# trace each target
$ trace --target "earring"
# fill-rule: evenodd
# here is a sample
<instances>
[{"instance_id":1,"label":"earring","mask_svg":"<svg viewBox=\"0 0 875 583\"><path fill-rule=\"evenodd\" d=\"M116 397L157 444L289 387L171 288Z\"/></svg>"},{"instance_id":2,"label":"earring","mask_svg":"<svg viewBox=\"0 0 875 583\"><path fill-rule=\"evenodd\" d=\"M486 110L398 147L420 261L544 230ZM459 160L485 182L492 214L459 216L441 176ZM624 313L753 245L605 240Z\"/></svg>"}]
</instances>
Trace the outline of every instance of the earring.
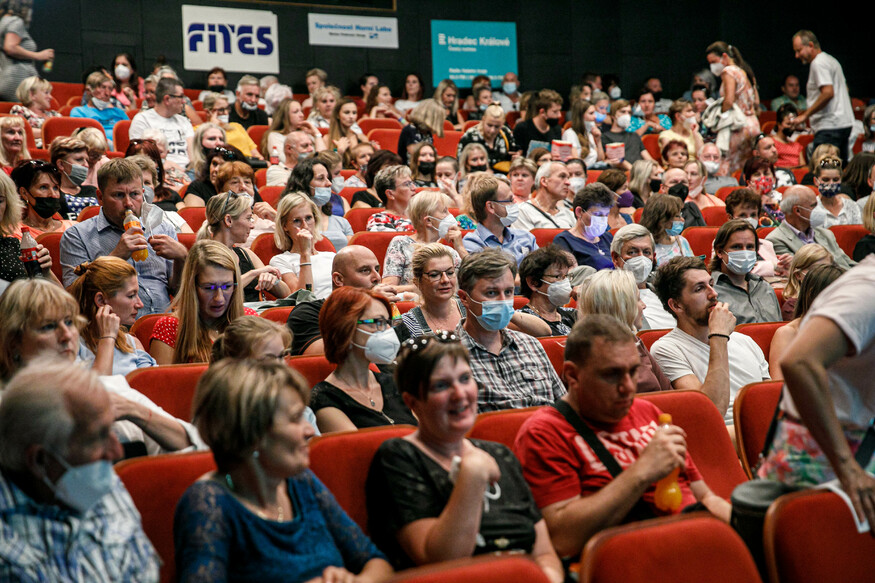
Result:
<instances>
[{"instance_id":1,"label":"earring","mask_svg":"<svg viewBox=\"0 0 875 583\"><path fill-rule=\"evenodd\" d=\"M252 451L252 456L254 459L258 459L260 455L259 451L257 449Z\"/></svg>"}]
</instances>

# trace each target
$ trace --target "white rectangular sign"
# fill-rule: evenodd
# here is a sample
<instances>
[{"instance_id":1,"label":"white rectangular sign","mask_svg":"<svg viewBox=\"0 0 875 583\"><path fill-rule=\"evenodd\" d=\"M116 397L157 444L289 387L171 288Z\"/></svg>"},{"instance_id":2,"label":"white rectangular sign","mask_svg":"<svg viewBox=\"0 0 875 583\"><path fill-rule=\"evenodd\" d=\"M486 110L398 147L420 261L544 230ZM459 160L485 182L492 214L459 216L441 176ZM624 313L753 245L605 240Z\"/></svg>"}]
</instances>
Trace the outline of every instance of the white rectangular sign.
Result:
<instances>
[{"instance_id":1,"label":"white rectangular sign","mask_svg":"<svg viewBox=\"0 0 875 583\"><path fill-rule=\"evenodd\" d=\"M370 48L398 48L398 18L353 16L327 14L308 13L309 45L365 47Z\"/></svg>"},{"instance_id":2,"label":"white rectangular sign","mask_svg":"<svg viewBox=\"0 0 875 583\"><path fill-rule=\"evenodd\" d=\"M206 6L182 5L184 68L190 70L209 70L219 65L228 71L238 72L279 74L278 28L276 15L270 11L221 8Z\"/></svg>"}]
</instances>

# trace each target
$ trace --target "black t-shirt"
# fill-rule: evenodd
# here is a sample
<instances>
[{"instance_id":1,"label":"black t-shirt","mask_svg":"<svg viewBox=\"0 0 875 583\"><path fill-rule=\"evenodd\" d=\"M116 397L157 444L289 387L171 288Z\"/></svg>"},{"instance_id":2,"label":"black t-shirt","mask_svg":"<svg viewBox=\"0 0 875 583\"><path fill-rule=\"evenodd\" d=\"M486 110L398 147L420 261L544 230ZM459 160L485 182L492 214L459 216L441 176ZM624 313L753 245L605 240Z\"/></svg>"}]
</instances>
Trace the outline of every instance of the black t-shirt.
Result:
<instances>
[{"instance_id":1,"label":"black t-shirt","mask_svg":"<svg viewBox=\"0 0 875 583\"><path fill-rule=\"evenodd\" d=\"M453 491L453 483L445 469L408 440L396 438L385 441L379 448L370 467L366 488L370 532L373 540L388 556L397 569L414 566L397 542L396 535L401 528L419 519L440 517ZM498 483L488 488L474 555L511 550L531 551L535 542L535 525L542 517L525 482L519 462L507 447L497 443L472 439L471 443L494 458L502 474Z\"/></svg>"},{"instance_id":2,"label":"black t-shirt","mask_svg":"<svg viewBox=\"0 0 875 583\"><path fill-rule=\"evenodd\" d=\"M433 136L426 130L422 129L412 123L404 126L401 131L397 147L397 152L406 166L409 161L407 146L422 142L433 143Z\"/></svg>"},{"instance_id":3,"label":"black t-shirt","mask_svg":"<svg viewBox=\"0 0 875 583\"><path fill-rule=\"evenodd\" d=\"M618 133L612 132L603 132L601 138L602 143L605 148L609 143L624 142L625 150L624 161L628 162L631 164L641 159L641 153L644 148L641 138L634 132L627 132L623 131Z\"/></svg>"},{"instance_id":4,"label":"black t-shirt","mask_svg":"<svg viewBox=\"0 0 875 583\"><path fill-rule=\"evenodd\" d=\"M192 194L202 199L205 205L212 197L218 194L212 183L197 180L190 183L186 190L186 196ZM254 202L263 202L263 200L260 196L259 192L255 188L254 197Z\"/></svg>"},{"instance_id":5,"label":"black t-shirt","mask_svg":"<svg viewBox=\"0 0 875 583\"><path fill-rule=\"evenodd\" d=\"M287 325L293 334L293 340L291 350L293 355L300 355L312 342L321 338L321 332L319 326L319 313L325 300L321 299L311 302L306 302L296 306L291 312L287 321Z\"/></svg>"},{"instance_id":6,"label":"black t-shirt","mask_svg":"<svg viewBox=\"0 0 875 583\"><path fill-rule=\"evenodd\" d=\"M516 124L513 133L514 138L523 155L528 155L529 151L529 146L531 141L545 142L548 149L551 140L561 140L562 128L558 125L550 127L546 133L542 133L535 127L534 123L528 120L524 120Z\"/></svg>"},{"instance_id":7,"label":"black t-shirt","mask_svg":"<svg viewBox=\"0 0 875 583\"><path fill-rule=\"evenodd\" d=\"M371 194L366 189L353 194L352 202L351 206L356 204L358 202L362 202L373 208L383 208L383 203L379 198Z\"/></svg>"},{"instance_id":8,"label":"black t-shirt","mask_svg":"<svg viewBox=\"0 0 875 583\"><path fill-rule=\"evenodd\" d=\"M230 109L229 118L230 123L238 123L246 129L254 125L268 125L269 121L267 113L259 108L254 111L250 111L248 117L244 118L238 115L235 107L232 105Z\"/></svg>"},{"instance_id":9,"label":"black t-shirt","mask_svg":"<svg viewBox=\"0 0 875 583\"><path fill-rule=\"evenodd\" d=\"M27 277L27 273L21 258L21 253L20 240L14 237L0 237L0 280L4 280L10 282L16 279L22 279Z\"/></svg>"},{"instance_id":10,"label":"black t-shirt","mask_svg":"<svg viewBox=\"0 0 875 583\"><path fill-rule=\"evenodd\" d=\"M382 373L374 373L381 388L383 399L383 410L379 411L361 404L341 389L325 381L318 383L312 390L309 404L314 413L325 407L333 407L342 411L357 428L375 427L396 424L404 424L417 425L417 420L404 403L400 393L395 384L392 374Z\"/></svg>"},{"instance_id":11,"label":"black t-shirt","mask_svg":"<svg viewBox=\"0 0 875 583\"><path fill-rule=\"evenodd\" d=\"M170 189L165 189L169 194L163 200L154 202L155 205L165 211L177 211L177 203L183 202L182 199L177 192Z\"/></svg>"}]
</instances>

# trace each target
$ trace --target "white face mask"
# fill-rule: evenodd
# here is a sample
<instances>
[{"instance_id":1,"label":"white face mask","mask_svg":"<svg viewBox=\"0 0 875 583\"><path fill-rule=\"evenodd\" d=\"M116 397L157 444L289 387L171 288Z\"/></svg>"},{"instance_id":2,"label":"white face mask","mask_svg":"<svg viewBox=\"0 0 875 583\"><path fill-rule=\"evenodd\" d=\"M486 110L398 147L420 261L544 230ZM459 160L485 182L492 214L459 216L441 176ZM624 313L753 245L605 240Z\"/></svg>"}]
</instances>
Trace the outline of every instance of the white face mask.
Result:
<instances>
[{"instance_id":1,"label":"white face mask","mask_svg":"<svg viewBox=\"0 0 875 583\"><path fill-rule=\"evenodd\" d=\"M503 217L498 217L503 226L509 227L516 222L519 216L519 208L517 204L506 204L504 206L507 214Z\"/></svg>"},{"instance_id":2,"label":"white face mask","mask_svg":"<svg viewBox=\"0 0 875 583\"><path fill-rule=\"evenodd\" d=\"M438 222L437 230L440 239L445 238L450 228L456 225L456 220L452 214L448 214L447 216L440 220L434 217L429 216L428 218L434 221Z\"/></svg>"},{"instance_id":3,"label":"white face mask","mask_svg":"<svg viewBox=\"0 0 875 583\"><path fill-rule=\"evenodd\" d=\"M345 181L342 175L338 175L332 179L331 191L338 195L343 189Z\"/></svg>"},{"instance_id":4,"label":"white face mask","mask_svg":"<svg viewBox=\"0 0 875 583\"><path fill-rule=\"evenodd\" d=\"M583 231L586 236L590 238L595 238L599 237L607 230L608 224L608 216L591 215L590 220L590 225L583 227Z\"/></svg>"},{"instance_id":5,"label":"white face mask","mask_svg":"<svg viewBox=\"0 0 875 583\"><path fill-rule=\"evenodd\" d=\"M400 342L393 328L390 327L382 331L373 333L360 329L358 330L369 337L364 347L357 344L353 343L354 346L364 349L364 357L374 364L391 364L395 359L400 348Z\"/></svg>"},{"instance_id":6,"label":"white face mask","mask_svg":"<svg viewBox=\"0 0 875 583\"><path fill-rule=\"evenodd\" d=\"M99 460L91 463L73 467L65 460L57 454L51 453L67 470L56 483L52 484L44 474L43 481L54 493L56 498L81 514L85 514L89 510L102 498L112 490L114 473L111 463L106 460Z\"/></svg>"},{"instance_id":7,"label":"white face mask","mask_svg":"<svg viewBox=\"0 0 875 583\"><path fill-rule=\"evenodd\" d=\"M584 121L584 125L587 132L591 132L595 127L597 122L593 121Z\"/></svg>"},{"instance_id":8,"label":"white face mask","mask_svg":"<svg viewBox=\"0 0 875 583\"><path fill-rule=\"evenodd\" d=\"M615 86L610 89L609 94L610 98L614 100L620 99L621 95L621 89L617 86Z\"/></svg>"},{"instance_id":9,"label":"white face mask","mask_svg":"<svg viewBox=\"0 0 875 583\"><path fill-rule=\"evenodd\" d=\"M623 129L627 128L631 122L631 114L624 114L617 116L616 121L617 126Z\"/></svg>"},{"instance_id":10,"label":"white face mask","mask_svg":"<svg viewBox=\"0 0 875 583\"><path fill-rule=\"evenodd\" d=\"M641 255L630 258L624 262L623 270L632 272L636 279L636 283L641 284L648 278L653 268L653 261L651 258Z\"/></svg>"},{"instance_id":11,"label":"white face mask","mask_svg":"<svg viewBox=\"0 0 875 583\"><path fill-rule=\"evenodd\" d=\"M217 116L218 120L222 123L225 124L229 123L229 114L221 114Z\"/></svg>"},{"instance_id":12,"label":"white face mask","mask_svg":"<svg viewBox=\"0 0 875 583\"><path fill-rule=\"evenodd\" d=\"M576 194L580 190L584 187L586 183L586 179L582 177L572 177L569 179L570 183L570 188L572 192Z\"/></svg>"},{"instance_id":13,"label":"white face mask","mask_svg":"<svg viewBox=\"0 0 875 583\"><path fill-rule=\"evenodd\" d=\"M115 77L122 81L127 81L131 76L131 69L125 65L121 64L117 64L114 70Z\"/></svg>"},{"instance_id":14,"label":"white face mask","mask_svg":"<svg viewBox=\"0 0 875 583\"><path fill-rule=\"evenodd\" d=\"M713 175L717 173L720 167L720 163L716 161L701 161L708 175Z\"/></svg>"},{"instance_id":15,"label":"white face mask","mask_svg":"<svg viewBox=\"0 0 875 583\"><path fill-rule=\"evenodd\" d=\"M101 111L113 107L112 103L110 102L98 99L99 98L92 97L92 106Z\"/></svg>"},{"instance_id":16,"label":"white face mask","mask_svg":"<svg viewBox=\"0 0 875 583\"><path fill-rule=\"evenodd\" d=\"M695 198L699 197L703 190L703 187L700 183L700 185L695 187L695 188L689 190L688 195L691 198Z\"/></svg>"},{"instance_id":17,"label":"white face mask","mask_svg":"<svg viewBox=\"0 0 875 583\"><path fill-rule=\"evenodd\" d=\"M330 187L315 187L313 199L317 207L321 208L330 201L332 192Z\"/></svg>"},{"instance_id":18,"label":"white face mask","mask_svg":"<svg viewBox=\"0 0 875 583\"><path fill-rule=\"evenodd\" d=\"M548 283L547 292L545 293L538 290L534 290L543 295L546 295L548 299L554 306L559 307L566 305L570 299L572 290L572 285L570 280L567 277L560 281Z\"/></svg>"},{"instance_id":19,"label":"white face mask","mask_svg":"<svg viewBox=\"0 0 875 583\"><path fill-rule=\"evenodd\" d=\"M710 64L710 69L712 73L715 77L720 77L724 71L725 67L721 62L719 62Z\"/></svg>"},{"instance_id":20,"label":"white face mask","mask_svg":"<svg viewBox=\"0 0 875 583\"><path fill-rule=\"evenodd\" d=\"M759 226L757 218L753 217L749 217L744 219L743 219L755 229L757 229Z\"/></svg>"},{"instance_id":21,"label":"white face mask","mask_svg":"<svg viewBox=\"0 0 875 583\"><path fill-rule=\"evenodd\" d=\"M738 275L744 275L750 272L756 263L756 252L751 250L744 250L740 251L731 251L727 252L728 260L726 264L729 270Z\"/></svg>"}]
</instances>

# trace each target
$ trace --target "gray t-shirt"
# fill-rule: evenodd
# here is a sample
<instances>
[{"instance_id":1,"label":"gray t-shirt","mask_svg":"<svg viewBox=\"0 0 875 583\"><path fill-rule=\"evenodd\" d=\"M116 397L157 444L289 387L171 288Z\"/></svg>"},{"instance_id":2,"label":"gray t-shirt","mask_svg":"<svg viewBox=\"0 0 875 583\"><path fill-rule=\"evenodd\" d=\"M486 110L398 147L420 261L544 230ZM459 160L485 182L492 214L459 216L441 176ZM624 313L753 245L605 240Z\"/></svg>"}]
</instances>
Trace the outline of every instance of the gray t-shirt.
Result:
<instances>
[{"instance_id":1,"label":"gray t-shirt","mask_svg":"<svg viewBox=\"0 0 875 583\"><path fill-rule=\"evenodd\" d=\"M31 60L21 60L8 56L4 51L0 50L0 100L12 102L17 102L16 89L23 80L29 77L38 75L37 69ZM13 33L20 37L20 46L29 51L35 52L37 48L36 42L31 37L22 19L17 16L7 15L0 18L0 43L4 43L6 33Z\"/></svg>"}]
</instances>

